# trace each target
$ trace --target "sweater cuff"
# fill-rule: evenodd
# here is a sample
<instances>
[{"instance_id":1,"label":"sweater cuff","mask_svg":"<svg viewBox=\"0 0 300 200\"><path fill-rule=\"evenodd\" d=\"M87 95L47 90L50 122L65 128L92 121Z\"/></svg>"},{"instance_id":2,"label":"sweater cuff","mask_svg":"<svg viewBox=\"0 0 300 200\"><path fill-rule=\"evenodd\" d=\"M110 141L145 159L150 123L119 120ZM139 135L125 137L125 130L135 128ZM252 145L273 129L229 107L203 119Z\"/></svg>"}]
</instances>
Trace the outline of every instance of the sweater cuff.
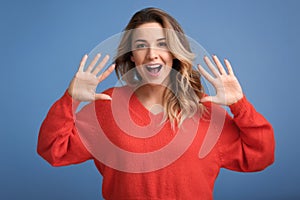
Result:
<instances>
[{"instance_id":1,"label":"sweater cuff","mask_svg":"<svg viewBox=\"0 0 300 200\"><path fill-rule=\"evenodd\" d=\"M75 112L81 102L72 98L72 97L69 93L67 89L62 97L62 99L63 99L67 102L71 104L72 104L73 112Z\"/></svg>"},{"instance_id":2,"label":"sweater cuff","mask_svg":"<svg viewBox=\"0 0 300 200\"><path fill-rule=\"evenodd\" d=\"M250 104L246 98L245 95L240 99L240 100L233 104L229 106L230 109L233 115L236 116L240 113L246 112L249 107L249 103Z\"/></svg>"}]
</instances>

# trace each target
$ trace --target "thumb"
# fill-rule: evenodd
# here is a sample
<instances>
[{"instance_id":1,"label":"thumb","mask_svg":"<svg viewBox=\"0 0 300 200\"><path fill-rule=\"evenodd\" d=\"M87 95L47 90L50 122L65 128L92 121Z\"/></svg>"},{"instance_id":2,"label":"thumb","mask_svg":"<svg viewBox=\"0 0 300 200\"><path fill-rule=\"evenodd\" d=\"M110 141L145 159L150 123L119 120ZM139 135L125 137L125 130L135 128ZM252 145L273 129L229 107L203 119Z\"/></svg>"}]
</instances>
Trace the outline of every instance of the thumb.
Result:
<instances>
[{"instance_id":1,"label":"thumb","mask_svg":"<svg viewBox=\"0 0 300 200\"><path fill-rule=\"evenodd\" d=\"M212 102L212 96L206 96L202 98L199 100L203 103L204 102Z\"/></svg>"},{"instance_id":2,"label":"thumb","mask_svg":"<svg viewBox=\"0 0 300 200\"><path fill-rule=\"evenodd\" d=\"M98 99L105 100L112 100L112 99L109 95L101 93L96 93L95 96L95 100L100 100Z\"/></svg>"}]
</instances>

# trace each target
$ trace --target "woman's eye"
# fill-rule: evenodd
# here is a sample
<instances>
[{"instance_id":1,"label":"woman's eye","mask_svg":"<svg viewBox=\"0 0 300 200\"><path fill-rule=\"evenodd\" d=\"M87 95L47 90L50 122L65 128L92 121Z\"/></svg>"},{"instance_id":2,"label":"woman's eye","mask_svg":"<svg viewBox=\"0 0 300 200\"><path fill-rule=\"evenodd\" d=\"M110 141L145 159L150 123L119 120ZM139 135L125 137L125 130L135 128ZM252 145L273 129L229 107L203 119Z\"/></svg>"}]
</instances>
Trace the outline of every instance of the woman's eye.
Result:
<instances>
[{"instance_id":1,"label":"woman's eye","mask_svg":"<svg viewBox=\"0 0 300 200\"><path fill-rule=\"evenodd\" d=\"M158 45L160 47L167 47L167 43L165 42L159 42Z\"/></svg>"},{"instance_id":2,"label":"woman's eye","mask_svg":"<svg viewBox=\"0 0 300 200\"><path fill-rule=\"evenodd\" d=\"M136 48L140 48L138 49L142 48L146 48L146 45L144 44L138 44L137 43Z\"/></svg>"}]
</instances>

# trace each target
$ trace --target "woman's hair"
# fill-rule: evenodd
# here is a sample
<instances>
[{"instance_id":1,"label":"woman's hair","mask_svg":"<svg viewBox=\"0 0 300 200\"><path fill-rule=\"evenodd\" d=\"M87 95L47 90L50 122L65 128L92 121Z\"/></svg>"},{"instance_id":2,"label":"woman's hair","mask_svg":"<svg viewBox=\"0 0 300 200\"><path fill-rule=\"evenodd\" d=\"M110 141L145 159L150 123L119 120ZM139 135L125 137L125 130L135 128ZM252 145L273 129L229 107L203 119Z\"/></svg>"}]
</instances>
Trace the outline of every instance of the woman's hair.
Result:
<instances>
[{"instance_id":1,"label":"woman's hair","mask_svg":"<svg viewBox=\"0 0 300 200\"><path fill-rule=\"evenodd\" d=\"M119 79L123 79L128 85L133 85L137 84L139 75L138 75L136 70L132 70L136 73L127 73L131 70L135 68L135 63L131 61L132 52L131 47L131 40L133 32L133 29L137 28L142 24L154 22L159 23L164 28L168 49L174 57L173 62L168 89L165 90L163 99L164 115L163 121L169 119L174 129L176 125L180 126L184 120L193 116L198 111L203 112L204 106L199 101L203 94L203 88L200 81L200 76L199 72L193 69L193 63L194 55L191 51L188 40L184 34L184 32L178 22L168 14L162 10L155 8L145 8L135 13L132 17L125 29L119 45L117 55L115 60L116 66L115 70Z\"/></svg>"}]
</instances>

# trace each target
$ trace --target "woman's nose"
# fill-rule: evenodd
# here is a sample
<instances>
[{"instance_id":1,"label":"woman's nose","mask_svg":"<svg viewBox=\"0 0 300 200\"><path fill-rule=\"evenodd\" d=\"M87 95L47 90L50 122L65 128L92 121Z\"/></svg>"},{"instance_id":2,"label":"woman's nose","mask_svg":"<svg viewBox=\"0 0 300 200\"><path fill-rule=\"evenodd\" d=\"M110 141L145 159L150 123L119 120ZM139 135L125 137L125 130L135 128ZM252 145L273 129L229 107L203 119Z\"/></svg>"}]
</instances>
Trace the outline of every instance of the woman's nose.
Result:
<instances>
[{"instance_id":1,"label":"woman's nose","mask_svg":"<svg viewBox=\"0 0 300 200\"><path fill-rule=\"evenodd\" d=\"M148 55L147 53L148 59L150 59L151 60L159 58L158 57L157 50L155 48L151 47L148 49Z\"/></svg>"}]
</instances>

